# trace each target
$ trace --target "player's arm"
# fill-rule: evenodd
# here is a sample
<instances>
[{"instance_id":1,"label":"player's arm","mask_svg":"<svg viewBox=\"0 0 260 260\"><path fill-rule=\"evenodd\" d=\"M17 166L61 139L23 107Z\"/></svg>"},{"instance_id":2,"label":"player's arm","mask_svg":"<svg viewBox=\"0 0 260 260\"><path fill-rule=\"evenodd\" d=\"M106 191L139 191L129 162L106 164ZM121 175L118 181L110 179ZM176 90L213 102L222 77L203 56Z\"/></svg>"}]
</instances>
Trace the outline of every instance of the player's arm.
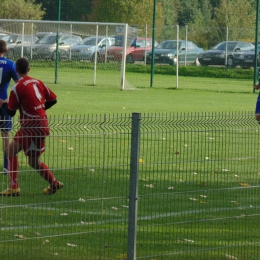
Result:
<instances>
[{"instance_id":1,"label":"player's arm","mask_svg":"<svg viewBox=\"0 0 260 260\"><path fill-rule=\"evenodd\" d=\"M45 102L45 110L49 109L50 108L57 103L57 97L55 93L44 84L43 83L44 88Z\"/></svg>"},{"instance_id":2,"label":"player's arm","mask_svg":"<svg viewBox=\"0 0 260 260\"><path fill-rule=\"evenodd\" d=\"M16 114L16 110L10 110L8 107L8 103L4 103L2 106L3 109L5 109L7 114L11 117L12 117Z\"/></svg>"},{"instance_id":3,"label":"player's arm","mask_svg":"<svg viewBox=\"0 0 260 260\"><path fill-rule=\"evenodd\" d=\"M49 109L51 107L57 103L57 99L50 101L46 101L45 104L45 110Z\"/></svg>"},{"instance_id":4,"label":"player's arm","mask_svg":"<svg viewBox=\"0 0 260 260\"><path fill-rule=\"evenodd\" d=\"M14 85L10 93L9 100L8 99L4 100L7 101L3 104L2 105L6 111L7 114L12 117L16 114L16 112L19 107L19 103L13 89L14 89L16 85ZM0 105L1 107L1 103L0 101Z\"/></svg>"},{"instance_id":5,"label":"player's arm","mask_svg":"<svg viewBox=\"0 0 260 260\"><path fill-rule=\"evenodd\" d=\"M10 110L8 107L8 99L4 100L0 99L0 107L4 109L6 112L6 113L12 117L15 115L16 111Z\"/></svg>"}]
</instances>

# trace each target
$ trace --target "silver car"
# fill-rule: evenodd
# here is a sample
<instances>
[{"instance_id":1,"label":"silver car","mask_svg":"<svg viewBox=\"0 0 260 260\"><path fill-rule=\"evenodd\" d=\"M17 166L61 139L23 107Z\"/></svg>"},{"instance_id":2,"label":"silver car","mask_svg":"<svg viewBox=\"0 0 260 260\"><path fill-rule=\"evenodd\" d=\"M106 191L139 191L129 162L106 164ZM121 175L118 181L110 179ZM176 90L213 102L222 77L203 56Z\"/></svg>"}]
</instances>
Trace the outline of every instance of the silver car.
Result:
<instances>
[{"instance_id":1,"label":"silver car","mask_svg":"<svg viewBox=\"0 0 260 260\"><path fill-rule=\"evenodd\" d=\"M85 38L79 43L71 47L70 50L71 59L82 60L89 60L94 61L95 57L95 53L97 49L97 60L100 60L100 51L112 45L114 45L115 41L115 38L111 37L102 36L94 37L96 36L92 36Z\"/></svg>"},{"instance_id":2,"label":"silver car","mask_svg":"<svg viewBox=\"0 0 260 260\"><path fill-rule=\"evenodd\" d=\"M0 39L4 36L8 35L7 34L3 33L0 33Z\"/></svg>"},{"instance_id":3,"label":"silver car","mask_svg":"<svg viewBox=\"0 0 260 260\"><path fill-rule=\"evenodd\" d=\"M39 39L35 36L29 35L9 34L8 35L2 36L1 39L5 41L7 44L7 50L6 57L12 59L14 59L23 56L28 56L29 54L29 47Z\"/></svg>"},{"instance_id":4,"label":"silver car","mask_svg":"<svg viewBox=\"0 0 260 260\"><path fill-rule=\"evenodd\" d=\"M57 40L57 35L55 34L48 34L37 42L32 46L32 58L35 59L48 59L55 60L56 58L56 43L58 39L58 50L59 50L58 57L60 59L66 59L68 56L68 51L70 47L80 42L82 39L80 36L68 34L59 34L58 38Z\"/></svg>"}]
</instances>

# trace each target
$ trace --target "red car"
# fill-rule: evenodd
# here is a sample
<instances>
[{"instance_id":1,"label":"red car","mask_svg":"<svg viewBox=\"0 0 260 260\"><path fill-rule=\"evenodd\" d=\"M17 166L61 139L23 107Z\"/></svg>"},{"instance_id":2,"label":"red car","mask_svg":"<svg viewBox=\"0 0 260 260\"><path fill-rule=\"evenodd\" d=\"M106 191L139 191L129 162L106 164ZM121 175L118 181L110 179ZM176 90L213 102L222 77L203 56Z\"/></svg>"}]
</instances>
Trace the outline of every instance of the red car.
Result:
<instances>
[{"instance_id":1,"label":"red car","mask_svg":"<svg viewBox=\"0 0 260 260\"><path fill-rule=\"evenodd\" d=\"M126 54L126 62L129 63L133 63L136 61L143 61L144 57L146 51L148 51L152 49L152 38L138 37L137 38L136 37L130 46L131 47L127 47ZM123 49L123 41L121 40L118 45L108 47L106 51L106 53L104 50L101 54L101 58L104 62L105 59L106 54L107 56L107 60L110 61L122 61ZM155 42L155 46L159 43Z\"/></svg>"}]
</instances>

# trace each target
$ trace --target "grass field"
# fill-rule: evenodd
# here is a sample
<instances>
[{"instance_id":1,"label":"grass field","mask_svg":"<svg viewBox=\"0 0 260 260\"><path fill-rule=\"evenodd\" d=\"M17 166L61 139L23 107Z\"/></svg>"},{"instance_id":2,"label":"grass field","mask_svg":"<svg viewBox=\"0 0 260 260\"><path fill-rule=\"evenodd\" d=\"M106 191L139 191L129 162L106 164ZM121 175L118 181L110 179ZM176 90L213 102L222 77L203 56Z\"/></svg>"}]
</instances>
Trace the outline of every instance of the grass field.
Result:
<instances>
[{"instance_id":1,"label":"grass field","mask_svg":"<svg viewBox=\"0 0 260 260\"><path fill-rule=\"evenodd\" d=\"M195 112L211 112L250 111L254 111L257 93L252 93L252 80L240 79L236 79L195 77L179 76L179 88L176 90L176 77L169 75L163 75L159 74L154 76L154 86L150 88L150 75L142 73L134 73L130 72L126 74L127 83L137 89L132 91L128 90L120 91L120 72L115 70L107 71L102 70L97 71L97 84L93 87L93 71L88 69L80 70L76 68L70 69L59 70L58 77L58 84L53 84L55 77L53 68L40 68L36 67L31 69L31 75L42 79L57 93L59 104L48 113L53 114L102 114L107 113L114 114L138 112L143 113Z\"/></svg>"},{"instance_id":2,"label":"grass field","mask_svg":"<svg viewBox=\"0 0 260 260\"><path fill-rule=\"evenodd\" d=\"M258 126L254 120L254 108L257 95L248 91L235 91L238 84L250 86L250 82L243 80L219 79L197 78L193 80L193 84L213 87L212 91L195 88L185 76L182 80L182 87L176 89L172 88L172 77L163 75L156 76L158 82L165 81L163 85L156 84L153 88L147 87L145 82L149 82L149 75L129 73L126 79L138 89L123 91L111 84L93 86L82 81L80 76L76 77L80 81L68 85L65 75L60 84L47 84L58 96L58 104L48 111L53 134L48 138L43 159L65 185L64 189L51 197L43 196L42 191L47 185L26 164L26 158L21 154L19 158L21 168L20 183L23 194L18 198L2 198L1 207L1 228L0 251L1 259L110 259L125 259L127 251L127 235L130 150L131 112L141 112L143 125L141 136L140 154L137 244L137 259L176 259L180 260L193 259L251 259L258 260L259 250L259 233L257 228L259 220L259 160L256 156L259 152L259 139ZM44 79L41 75L50 75L49 69L32 69L31 75ZM2 176L2 189L7 186L7 175ZM228 87L230 91L223 91L217 86ZM112 81L115 77L109 72Z\"/></svg>"}]
</instances>

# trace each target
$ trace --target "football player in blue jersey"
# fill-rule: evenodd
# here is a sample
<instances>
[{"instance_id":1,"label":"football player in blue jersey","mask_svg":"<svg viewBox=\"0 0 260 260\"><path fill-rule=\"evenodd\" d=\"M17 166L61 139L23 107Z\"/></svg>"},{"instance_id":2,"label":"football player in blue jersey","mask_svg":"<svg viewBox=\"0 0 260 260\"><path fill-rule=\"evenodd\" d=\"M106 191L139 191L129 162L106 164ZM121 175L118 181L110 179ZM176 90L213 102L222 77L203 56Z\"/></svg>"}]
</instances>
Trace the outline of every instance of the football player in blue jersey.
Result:
<instances>
[{"instance_id":1,"label":"football player in blue jersey","mask_svg":"<svg viewBox=\"0 0 260 260\"><path fill-rule=\"evenodd\" d=\"M16 72L16 67L15 62L12 61L4 57L4 56L7 51L7 45L5 41L4 40L0 40L0 98L6 100L8 97L8 87L10 83L11 79L12 79L16 82L18 82L18 76ZM8 167L8 159L6 156L5 150L6 150L9 144L9 132L11 131L12 127L12 122L11 118L6 112L4 109L0 108L0 129L3 141L3 152L4 156L3 173L7 173Z\"/></svg>"}]
</instances>

